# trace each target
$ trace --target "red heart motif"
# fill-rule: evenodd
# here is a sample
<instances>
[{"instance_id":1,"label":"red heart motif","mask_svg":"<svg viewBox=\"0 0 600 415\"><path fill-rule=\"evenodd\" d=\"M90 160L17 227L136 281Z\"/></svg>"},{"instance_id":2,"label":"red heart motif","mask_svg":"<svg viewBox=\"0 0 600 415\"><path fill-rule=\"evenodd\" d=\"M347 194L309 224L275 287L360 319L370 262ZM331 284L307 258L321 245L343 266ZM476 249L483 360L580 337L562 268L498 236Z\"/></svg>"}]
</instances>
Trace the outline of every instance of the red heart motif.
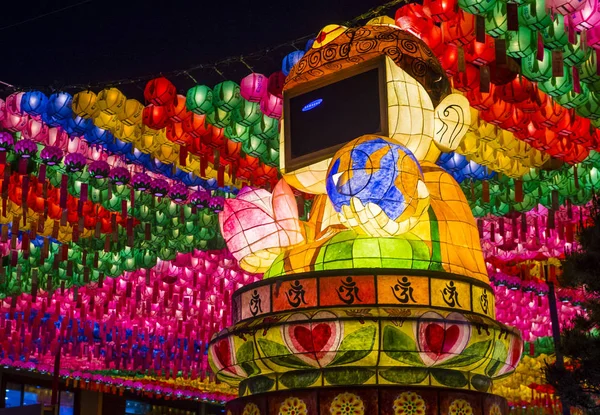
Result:
<instances>
[{"instance_id":1,"label":"red heart motif","mask_svg":"<svg viewBox=\"0 0 600 415\"><path fill-rule=\"evenodd\" d=\"M445 329L440 324L429 324L425 329L426 352L431 352L438 356L447 354L455 345L458 340L461 331L457 325L452 325Z\"/></svg>"},{"instance_id":2,"label":"red heart motif","mask_svg":"<svg viewBox=\"0 0 600 415\"><path fill-rule=\"evenodd\" d=\"M231 357L231 351L228 339L224 339L215 345L215 354L217 358L224 368L230 367L233 363Z\"/></svg>"},{"instance_id":3,"label":"red heart motif","mask_svg":"<svg viewBox=\"0 0 600 415\"><path fill-rule=\"evenodd\" d=\"M299 346L303 349L302 352L314 352L318 355L330 340L332 333L331 327L327 324L320 323L314 326L311 330L305 326L296 326L294 329L294 336Z\"/></svg>"}]
</instances>

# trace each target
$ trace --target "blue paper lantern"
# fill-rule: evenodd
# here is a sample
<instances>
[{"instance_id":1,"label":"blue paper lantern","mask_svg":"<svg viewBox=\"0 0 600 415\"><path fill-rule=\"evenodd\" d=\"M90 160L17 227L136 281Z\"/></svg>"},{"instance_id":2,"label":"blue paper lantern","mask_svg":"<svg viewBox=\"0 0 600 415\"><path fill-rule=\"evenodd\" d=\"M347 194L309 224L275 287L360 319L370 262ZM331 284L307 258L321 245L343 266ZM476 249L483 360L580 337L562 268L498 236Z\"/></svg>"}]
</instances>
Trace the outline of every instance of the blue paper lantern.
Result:
<instances>
[{"instance_id":1,"label":"blue paper lantern","mask_svg":"<svg viewBox=\"0 0 600 415\"><path fill-rule=\"evenodd\" d=\"M72 134L78 134L76 135L84 134L90 127L93 123L92 119L80 117L79 115L74 118L69 118L66 123L66 128L67 133Z\"/></svg>"},{"instance_id":2,"label":"blue paper lantern","mask_svg":"<svg viewBox=\"0 0 600 415\"><path fill-rule=\"evenodd\" d=\"M88 128L84 134L84 137L88 143L93 144L98 144L107 142L113 140L113 135L107 130L98 127L92 124Z\"/></svg>"},{"instance_id":3,"label":"blue paper lantern","mask_svg":"<svg viewBox=\"0 0 600 415\"><path fill-rule=\"evenodd\" d=\"M298 50L299 51L294 51L285 56L282 63L282 71L286 76L289 74L293 67L295 65L301 60L305 53L306 52L302 51Z\"/></svg>"},{"instance_id":4,"label":"blue paper lantern","mask_svg":"<svg viewBox=\"0 0 600 415\"><path fill-rule=\"evenodd\" d=\"M48 103L48 99L45 94L39 91L31 91L23 94L21 102L21 110L31 115L35 115L39 116L45 113Z\"/></svg>"},{"instance_id":5,"label":"blue paper lantern","mask_svg":"<svg viewBox=\"0 0 600 415\"><path fill-rule=\"evenodd\" d=\"M48 116L53 118L57 120L66 120L72 116L72 111L71 107L72 101L72 96L65 92L59 92L51 95L48 101L46 112Z\"/></svg>"}]
</instances>

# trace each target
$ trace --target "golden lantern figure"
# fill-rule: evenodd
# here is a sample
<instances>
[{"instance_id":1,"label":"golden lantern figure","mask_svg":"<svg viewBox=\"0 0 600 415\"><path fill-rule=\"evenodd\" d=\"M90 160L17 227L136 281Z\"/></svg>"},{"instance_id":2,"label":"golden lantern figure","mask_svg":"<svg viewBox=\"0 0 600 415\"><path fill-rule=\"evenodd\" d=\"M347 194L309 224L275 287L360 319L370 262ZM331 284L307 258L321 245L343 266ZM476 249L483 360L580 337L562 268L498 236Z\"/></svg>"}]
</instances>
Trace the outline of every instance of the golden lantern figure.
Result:
<instances>
[{"instance_id":1,"label":"golden lantern figure","mask_svg":"<svg viewBox=\"0 0 600 415\"><path fill-rule=\"evenodd\" d=\"M468 99L452 90L441 65L424 42L382 17L362 27L352 29L333 25L325 27L302 59L292 68L283 90L284 110L280 147L283 178L272 191L243 188L235 199L227 199L219 223L229 249L246 271L264 273L264 280L242 288L233 294L233 325L212 337L209 353L210 365L220 380L239 388L239 398L227 404L231 414L376 414L409 413L429 414L461 412L482 415L508 413L507 401L490 393L494 382L512 373L521 358L523 343L518 332L495 321L495 304L483 257L476 223L463 192L452 176L434 163L442 152L458 150L472 122ZM293 189L315 195L307 221L300 221Z\"/></svg>"}]
</instances>

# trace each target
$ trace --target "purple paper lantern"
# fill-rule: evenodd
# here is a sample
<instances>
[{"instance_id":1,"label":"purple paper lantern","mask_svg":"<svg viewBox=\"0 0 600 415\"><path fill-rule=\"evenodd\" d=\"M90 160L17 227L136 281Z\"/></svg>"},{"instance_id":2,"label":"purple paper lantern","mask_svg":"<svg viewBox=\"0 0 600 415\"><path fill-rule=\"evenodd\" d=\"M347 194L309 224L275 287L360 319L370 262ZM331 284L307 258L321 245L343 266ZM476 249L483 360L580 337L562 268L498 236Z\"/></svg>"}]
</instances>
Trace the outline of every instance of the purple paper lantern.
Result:
<instances>
[{"instance_id":1,"label":"purple paper lantern","mask_svg":"<svg viewBox=\"0 0 600 415\"><path fill-rule=\"evenodd\" d=\"M152 194L157 197L162 197L166 196L169 192L169 188L170 188L169 184L166 180L160 179L155 179L152 181L151 188Z\"/></svg>"},{"instance_id":2,"label":"purple paper lantern","mask_svg":"<svg viewBox=\"0 0 600 415\"><path fill-rule=\"evenodd\" d=\"M201 209L208 208L210 203L211 197L210 193L206 191L195 191L191 196L190 201L192 205L199 209Z\"/></svg>"},{"instance_id":3,"label":"purple paper lantern","mask_svg":"<svg viewBox=\"0 0 600 415\"><path fill-rule=\"evenodd\" d=\"M110 172L109 177L112 183L116 185L125 185L129 183L131 179L130 173L128 169L124 167L115 167Z\"/></svg>"},{"instance_id":4,"label":"purple paper lantern","mask_svg":"<svg viewBox=\"0 0 600 415\"><path fill-rule=\"evenodd\" d=\"M110 170L110 165L105 161L98 160L93 162L89 167L88 171L91 177L98 179L104 179L108 177Z\"/></svg>"},{"instance_id":5,"label":"purple paper lantern","mask_svg":"<svg viewBox=\"0 0 600 415\"><path fill-rule=\"evenodd\" d=\"M36 144L33 140L27 139L23 139L14 144L14 150L19 157L27 159L32 157L36 155L38 149Z\"/></svg>"},{"instance_id":6,"label":"purple paper lantern","mask_svg":"<svg viewBox=\"0 0 600 415\"><path fill-rule=\"evenodd\" d=\"M138 173L133 177L132 182L132 187L137 191L145 191L151 188L152 184L152 180L147 174L143 173Z\"/></svg>"},{"instance_id":7,"label":"purple paper lantern","mask_svg":"<svg viewBox=\"0 0 600 415\"><path fill-rule=\"evenodd\" d=\"M10 133L6 132L0 132L0 152L4 152L8 151L12 149L14 145L14 138Z\"/></svg>"},{"instance_id":8,"label":"purple paper lantern","mask_svg":"<svg viewBox=\"0 0 600 415\"><path fill-rule=\"evenodd\" d=\"M63 157L63 152L60 148L53 146L48 146L43 148L40 154L40 158L43 163L49 166L53 166L59 164Z\"/></svg>"},{"instance_id":9,"label":"purple paper lantern","mask_svg":"<svg viewBox=\"0 0 600 415\"><path fill-rule=\"evenodd\" d=\"M86 158L82 154L78 153L70 153L65 156L64 161L65 168L68 173L75 173L83 171L86 165Z\"/></svg>"},{"instance_id":10,"label":"purple paper lantern","mask_svg":"<svg viewBox=\"0 0 600 415\"><path fill-rule=\"evenodd\" d=\"M215 213L219 213L223 210L225 198L220 196L214 196L216 197L212 197L211 202L210 200L209 206Z\"/></svg>"},{"instance_id":11,"label":"purple paper lantern","mask_svg":"<svg viewBox=\"0 0 600 415\"><path fill-rule=\"evenodd\" d=\"M175 183L171 188L168 194L171 199L175 202L178 203L182 203L186 201L187 201L188 195L188 188L182 183Z\"/></svg>"}]
</instances>

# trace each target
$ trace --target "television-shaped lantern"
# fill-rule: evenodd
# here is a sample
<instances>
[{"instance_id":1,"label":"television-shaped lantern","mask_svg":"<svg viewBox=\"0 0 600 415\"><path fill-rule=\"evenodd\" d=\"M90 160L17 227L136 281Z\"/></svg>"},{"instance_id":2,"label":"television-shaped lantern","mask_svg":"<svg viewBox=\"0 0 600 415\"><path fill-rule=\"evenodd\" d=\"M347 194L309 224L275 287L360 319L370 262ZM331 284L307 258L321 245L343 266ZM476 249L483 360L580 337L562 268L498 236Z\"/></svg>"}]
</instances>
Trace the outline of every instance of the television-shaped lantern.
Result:
<instances>
[{"instance_id":1,"label":"television-shaped lantern","mask_svg":"<svg viewBox=\"0 0 600 415\"><path fill-rule=\"evenodd\" d=\"M365 134L388 135L388 120L385 57L380 56L321 77L312 81L300 84L284 92L285 169L288 173L300 168L332 157L338 149L348 142Z\"/></svg>"}]
</instances>

